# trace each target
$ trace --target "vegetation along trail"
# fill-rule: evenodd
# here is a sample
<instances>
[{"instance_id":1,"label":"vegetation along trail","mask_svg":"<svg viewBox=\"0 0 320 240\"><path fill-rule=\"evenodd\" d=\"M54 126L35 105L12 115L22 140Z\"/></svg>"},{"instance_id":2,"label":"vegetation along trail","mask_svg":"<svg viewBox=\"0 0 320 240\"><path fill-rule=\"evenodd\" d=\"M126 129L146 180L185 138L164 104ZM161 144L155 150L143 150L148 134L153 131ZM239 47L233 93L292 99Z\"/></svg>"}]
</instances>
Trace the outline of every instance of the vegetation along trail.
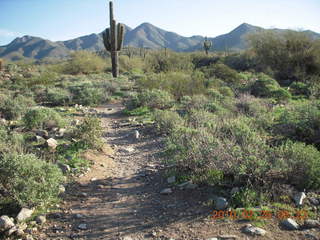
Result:
<instances>
[{"instance_id":1,"label":"vegetation along trail","mask_svg":"<svg viewBox=\"0 0 320 240\"><path fill-rule=\"evenodd\" d=\"M199 187L186 189L180 188L176 185L169 184L163 175L165 168L161 163L159 155L163 139L150 127L144 127L138 124L132 124L132 119L122 114L124 108L120 102L95 109L104 126L104 138L105 144L102 152L88 152L86 157L93 161L93 165L88 173L77 178L75 182L69 185L65 194L63 203L56 212L49 215L48 221L41 230L38 239L175 239L251 239L251 237L241 232L248 222L226 219L218 220L212 219L212 208L206 203L211 194L209 189ZM304 239L302 233L282 231L274 219L268 219L263 228L267 230L267 234L258 239ZM167 193L161 192L171 186Z\"/></svg>"}]
</instances>

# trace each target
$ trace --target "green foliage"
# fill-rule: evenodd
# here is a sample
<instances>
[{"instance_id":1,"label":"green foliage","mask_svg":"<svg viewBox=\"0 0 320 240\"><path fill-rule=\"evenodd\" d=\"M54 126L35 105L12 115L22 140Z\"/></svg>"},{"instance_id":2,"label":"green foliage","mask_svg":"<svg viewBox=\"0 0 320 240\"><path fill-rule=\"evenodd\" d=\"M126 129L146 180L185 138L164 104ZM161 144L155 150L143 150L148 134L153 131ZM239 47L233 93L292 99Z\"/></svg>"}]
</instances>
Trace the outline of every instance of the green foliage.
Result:
<instances>
[{"instance_id":1,"label":"green foliage","mask_svg":"<svg viewBox=\"0 0 320 240\"><path fill-rule=\"evenodd\" d=\"M285 89L281 88L278 82L270 77L264 74L259 74L258 76L258 80L253 84L251 88L251 92L254 96L259 97L263 97L274 98L280 101L283 100L287 100L291 98L291 96L290 92Z\"/></svg>"},{"instance_id":2,"label":"green foliage","mask_svg":"<svg viewBox=\"0 0 320 240\"><path fill-rule=\"evenodd\" d=\"M45 99L48 105L53 106L64 106L69 104L71 99L71 95L69 91L67 89L57 88L49 88L46 92L46 99Z\"/></svg>"},{"instance_id":3,"label":"green foliage","mask_svg":"<svg viewBox=\"0 0 320 240\"><path fill-rule=\"evenodd\" d=\"M237 192L232 195L231 204L234 206L232 207L237 207L246 208L258 206L263 202L264 198L262 194L252 189L248 188L244 188Z\"/></svg>"},{"instance_id":4,"label":"green foliage","mask_svg":"<svg viewBox=\"0 0 320 240\"><path fill-rule=\"evenodd\" d=\"M147 107L151 109L167 109L172 107L173 105L173 99L171 94L165 91L154 89L152 90L147 90L143 91L136 96L132 101L134 101L134 105L137 106L142 106Z\"/></svg>"},{"instance_id":5,"label":"green foliage","mask_svg":"<svg viewBox=\"0 0 320 240\"><path fill-rule=\"evenodd\" d=\"M11 202L15 202L21 206L34 207L32 206L46 205L52 203L56 198L59 193L59 186L62 181L62 174L58 167L52 164L39 159L35 155L29 154L8 153L1 156L0 159L0 185L9 197Z\"/></svg>"},{"instance_id":6,"label":"green foliage","mask_svg":"<svg viewBox=\"0 0 320 240\"><path fill-rule=\"evenodd\" d=\"M61 145L60 144L57 148L58 154L58 162L63 163L68 165L72 168L78 168L76 169L86 168L90 165L89 161L81 157L81 153L88 148L87 147L83 142L76 142L67 146Z\"/></svg>"},{"instance_id":7,"label":"green foliage","mask_svg":"<svg viewBox=\"0 0 320 240\"><path fill-rule=\"evenodd\" d=\"M156 125L158 129L161 133L169 134L171 133L180 127L183 126L183 119L179 116L180 115L176 112L165 110L156 110L154 113L154 117Z\"/></svg>"},{"instance_id":8,"label":"green foliage","mask_svg":"<svg viewBox=\"0 0 320 240\"><path fill-rule=\"evenodd\" d=\"M311 92L308 85L306 83L300 82L293 82L290 86L290 92L294 95L300 95L308 97L311 95Z\"/></svg>"},{"instance_id":9,"label":"green foliage","mask_svg":"<svg viewBox=\"0 0 320 240\"><path fill-rule=\"evenodd\" d=\"M62 71L66 74L85 74L102 72L105 69L106 65L105 61L102 58L91 52L83 51L78 51L71 54L71 58L65 65Z\"/></svg>"},{"instance_id":10,"label":"green foliage","mask_svg":"<svg viewBox=\"0 0 320 240\"><path fill-rule=\"evenodd\" d=\"M289 180L293 184L298 186L302 189L305 188L309 188L318 189L320 186L320 152L313 146L298 142L287 141L287 142L280 146L274 149L274 158L276 162L276 166L281 169L283 173Z\"/></svg>"},{"instance_id":11,"label":"green foliage","mask_svg":"<svg viewBox=\"0 0 320 240\"><path fill-rule=\"evenodd\" d=\"M1 95L0 93L0 115L3 115L4 118L8 120L14 120L19 119L24 115L27 110L35 104L33 99L34 98L22 96L24 95L12 96L11 94L5 95Z\"/></svg>"},{"instance_id":12,"label":"green foliage","mask_svg":"<svg viewBox=\"0 0 320 240\"><path fill-rule=\"evenodd\" d=\"M101 122L98 118L92 117L85 117L82 122L77 128L74 132L74 136L90 148L98 149L102 147L102 142L101 137L102 139L103 130L101 126Z\"/></svg>"},{"instance_id":13,"label":"green foliage","mask_svg":"<svg viewBox=\"0 0 320 240\"><path fill-rule=\"evenodd\" d=\"M224 58L223 63L230 67L230 68L234 69L238 71L247 71L256 69L258 64L258 61L256 57L252 52L248 51L245 51L247 52L234 54L228 56Z\"/></svg>"},{"instance_id":14,"label":"green foliage","mask_svg":"<svg viewBox=\"0 0 320 240\"><path fill-rule=\"evenodd\" d=\"M49 108L42 107L40 108L29 109L23 118L23 121L25 125L28 129L49 129L55 127L61 128L61 127L65 126L66 122L59 113L54 110Z\"/></svg>"},{"instance_id":15,"label":"green foliage","mask_svg":"<svg viewBox=\"0 0 320 240\"><path fill-rule=\"evenodd\" d=\"M301 81L305 82L309 80L311 76L320 74L320 43L307 34L302 32L291 31L281 34L271 31L263 31L252 35L249 38L250 43L260 62L266 66L271 68L275 73L276 78L281 82L288 80L293 81Z\"/></svg>"},{"instance_id":16,"label":"green foliage","mask_svg":"<svg viewBox=\"0 0 320 240\"><path fill-rule=\"evenodd\" d=\"M207 78L211 78L214 77L222 80L230 84L235 84L239 83L241 79L239 75L236 71L221 63L216 63L218 64L213 64L209 66L202 69L202 70Z\"/></svg>"},{"instance_id":17,"label":"green foliage","mask_svg":"<svg viewBox=\"0 0 320 240\"><path fill-rule=\"evenodd\" d=\"M126 115L133 116L142 116L150 113L150 109L146 106L140 106L142 107L135 108L131 110L127 109L124 110L124 112Z\"/></svg>"}]
</instances>

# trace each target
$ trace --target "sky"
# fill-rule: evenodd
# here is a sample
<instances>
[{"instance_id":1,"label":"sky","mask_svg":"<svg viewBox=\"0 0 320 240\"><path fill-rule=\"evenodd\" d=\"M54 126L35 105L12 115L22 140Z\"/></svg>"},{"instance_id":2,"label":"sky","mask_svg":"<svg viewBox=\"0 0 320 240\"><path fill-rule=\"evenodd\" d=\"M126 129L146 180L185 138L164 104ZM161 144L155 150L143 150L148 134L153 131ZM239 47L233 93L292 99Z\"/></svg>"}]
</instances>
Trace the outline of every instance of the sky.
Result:
<instances>
[{"instance_id":1,"label":"sky","mask_svg":"<svg viewBox=\"0 0 320 240\"><path fill-rule=\"evenodd\" d=\"M245 22L249 24L266 28L285 28L303 30L310 30L320 33L320 0L203 0L114 0L116 20L133 28L146 21L165 30L175 32L183 36L201 35L213 37L230 32L240 24ZM37 36L54 41L67 40L94 33L99 33L109 26L108 14L108 0L0 0L0 46L10 43L14 38L26 35Z\"/></svg>"}]
</instances>

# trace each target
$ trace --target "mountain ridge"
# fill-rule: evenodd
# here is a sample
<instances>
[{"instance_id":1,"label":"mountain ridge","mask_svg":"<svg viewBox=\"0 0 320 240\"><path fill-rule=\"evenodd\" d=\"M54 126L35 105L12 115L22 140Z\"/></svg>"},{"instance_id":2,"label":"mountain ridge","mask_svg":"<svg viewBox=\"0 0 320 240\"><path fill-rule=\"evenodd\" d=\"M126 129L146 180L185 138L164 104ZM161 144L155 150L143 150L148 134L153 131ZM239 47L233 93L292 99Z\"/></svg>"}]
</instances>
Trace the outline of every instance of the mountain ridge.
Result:
<instances>
[{"instance_id":1,"label":"mountain ridge","mask_svg":"<svg viewBox=\"0 0 320 240\"><path fill-rule=\"evenodd\" d=\"M38 37L26 35L15 39L10 43L4 46L0 46L0 57L11 60L18 60L22 58L38 59L49 58L64 58L68 56L70 52L79 50L98 51L104 50L103 40L102 33L95 33L64 41L58 41L54 42L49 40ZM202 44L204 37L200 35L196 35L189 37L185 37L173 32L167 31L157 27L150 23L145 22L133 29L125 24L125 35L124 46L142 47L154 49L168 48L180 52L188 52L202 49ZM247 34L263 30L264 28L256 26L247 23L243 23L228 33L213 37L207 38L213 42L213 50L218 51L222 51L227 49L236 51L243 50L248 48L245 38ZM309 30L304 31L314 38L320 38L320 34ZM277 31L286 31L286 29L270 29Z\"/></svg>"}]
</instances>

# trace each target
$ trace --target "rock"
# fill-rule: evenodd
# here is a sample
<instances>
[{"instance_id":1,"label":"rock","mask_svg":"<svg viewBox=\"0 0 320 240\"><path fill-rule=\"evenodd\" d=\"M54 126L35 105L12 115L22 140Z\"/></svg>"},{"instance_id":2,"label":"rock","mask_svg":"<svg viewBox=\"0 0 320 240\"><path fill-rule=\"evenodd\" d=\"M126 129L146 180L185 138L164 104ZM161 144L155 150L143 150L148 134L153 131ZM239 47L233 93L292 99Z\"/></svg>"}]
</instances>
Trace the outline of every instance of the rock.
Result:
<instances>
[{"instance_id":1,"label":"rock","mask_svg":"<svg viewBox=\"0 0 320 240\"><path fill-rule=\"evenodd\" d=\"M230 193L232 195L240 191L239 187L236 187L232 188L232 189Z\"/></svg>"},{"instance_id":2,"label":"rock","mask_svg":"<svg viewBox=\"0 0 320 240\"><path fill-rule=\"evenodd\" d=\"M60 185L59 188L59 192L60 194L65 193L66 190L64 186L62 185Z\"/></svg>"},{"instance_id":3,"label":"rock","mask_svg":"<svg viewBox=\"0 0 320 240\"><path fill-rule=\"evenodd\" d=\"M41 225L45 223L47 219L46 218L44 215L39 215L41 216L37 216L35 220L36 220L37 223Z\"/></svg>"},{"instance_id":4,"label":"rock","mask_svg":"<svg viewBox=\"0 0 320 240\"><path fill-rule=\"evenodd\" d=\"M319 240L319 238L315 235L312 233L307 233L304 235L306 239L311 240Z\"/></svg>"},{"instance_id":5,"label":"rock","mask_svg":"<svg viewBox=\"0 0 320 240\"><path fill-rule=\"evenodd\" d=\"M31 217L34 211L34 209L32 209L22 208L16 218L18 222L21 222Z\"/></svg>"},{"instance_id":6,"label":"rock","mask_svg":"<svg viewBox=\"0 0 320 240\"><path fill-rule=\"evenodd\" d=\"M128 148L121 148L120 150L123 152L127 153L131 153L135 151L135 149L131 147L126 147Z\"/></svg>"},{"instance_id":7,"label":"rock","mask_svg":"<svg viewBox=\"0 0 320 240\"><path fill-rule=\"evenodd\" d=\"M167 180L168 183L171 184L176 182L176 177L174 176L170 176L172 177L168 177Z\"/></svg>"},{"instance_id":8,"label":"rock","mask_svg":"<svg viewBox=\"0 0 320 240\"><path fill-rule=\"evenodd\" d=\"M67 130L64 128L60 128L58 131L57 137L58 136L59 137L63 137L65 134Z\"/></svg>"},{"instance_id":9,"label":"rock","mask_svg":"<svg viewBox=\"0 0 320 240\"><path fill-rule=\"evenodd\" d=\"M124 240L135 240L129 236L125 236L120 239Z\"/></svg>"},{"instance_id":10,"label":"rock","mask_svg":"<svg viewBox=\"0 0 320 240\"><path fill-rule=\"evenodd\" d=\"M84 218L84 215L80 214L76 214L75 217L75 218L79 219Z\"/></svg>"},{"instance_id":11,"label":"rock","mask_svg":"<svg viewBox=\"0 0 320 240\"><path fill-rule=\"evenodd\" d=\"M87 224L83 224L85 223L78 225L78 229L83 230L87 230Z\"/></svg>"},{"instance_id":12,"label":"rock","mask_svg":"<svg viewBox=\"0 0 320 240\"><path fill-rule=\"evenodd\" d=\"M0 232L7 230L15 226L15 225L12 219L9 217L5 215L4 215L0 217Z\"/></svg>"},{"instance_id":13,"label":"rock","mask_svg":"<svg viewBox=\"0 0 320 240\"><path fill-rule=\"evenodd\" d=\"M6 125L7 123L6 119L0 118L0 125Z\"/></svg>"},{"instance_id":14,"label":"rock","mask_svg":"<svg viewBox=\"0 0 320 240\"><path fill-rule=\"evenodd\" d=\"M81 197L88 197L88 194L84 192L83 192L78 195Z\"/></svg>"},{"instance_id":15,"label":"rock","mask_svg":"<svg viewBox=\"0 0 320 240\"><path fill-rule=\"evenodd\" d=\"M42 137L37 135L35 137L35 141L39 143L43 142L46 140Z\"/></svg>"},{"instance_id":16,"label":"rock","mask_svg":"<svg viewBox=\"0 0 320 240\"><path fill-rule=\"evenodd\" d=\"M47 140L46 143L47 147L51 150L55 150L58 145L57 141L55 139L51 138Z\"/></svg>"},{"instance_id":17,"label":"rock","mask_svg":"<svg viewBox=\"0 0 320 240\"><path fill-rule=\"evenodd\" d=\"M135 130L134 133L134 137L135 139L139 139L140 138L140 134L138 130Z\"/></svg>"},{"instance_id":18,"label":"rock","mask_svg":"<svg viewBox=\"0 0 320 240\"><path fill-rule=\"evenodd\" d=\"M316 198L313 197L309 198L309 200L311 204L316 206L320 205L320 201Z\"/></svg>"},{"instance_id":19,"label":"rock","mask_svg":"<svg viewBox=\"0 0 320 240\"><path fill-rule=\"evenodd\" d=\"M219 235L218 238L219 240L223 239L224 240L237 240L238 238L238 236L234 235Z\"/></svg>"},{"instance_id":20,"label":"rock","mask_svg":"<svg viewBox=\"0 0 320 240\"><path fill-rule=\"evenodd\" d=\"M31 236L33 235L27 235L25 238L25 240L33 240L35 239Z\"/></svg>"},{"instance_id":21,"label":"rock","mask_svg":"<svg viewBox=\"0 0 320 240\"><path fill-rule=\"evenodd\" d=\"M298 230L299 228L299 226L297 222L290 218L286 219L282 221L281 220L281 225L287 229L290 230Z\"/></svg>"},{"instance_id":22,"label":"rock","mask_svg":"<svg viewBox=\"0 0 320 240\"><path fill-rule=\"evenodd\" d=\"M89 181L94 182L98 180L99 179L95 178L93 178Z\"/></svg>"},{"instance_id":23,"label":"rock","mask_svg":"<svg viewBox=\"0 0 320 240\"><path fill-rule=\"evenodd\" d=\"M216 197L214 200L214 208L217 210L222 210L226 209L228 205L228 201L225 198L221 197Z\"/></svg>"},{"instance_id":24,"label":"rock","mask_svg":"<svg viewBox=\"0 0 320 240\"><path fill-rule=\"evenodd\" d=\"M189 181L185 182L181 184L178 185L179 188L184 189L194 189L198 187L197 184L193 184L193 183L192 181Z\"/></svg>"},{"instance_id":25,"label":"rock","mask_svg":"<svg viewBox=\"0 0 320 240\"><path fill-rule=\"evenodd\" d=\"M58 166L64 174L66 174L72 171L71 170L71 169L69 165L61 163L58 163Z\"/></svg>"},{"instance_id":26,"label":"rock","mask_svg":"<svg viewBox=\"0 0 320 240\"><path fill-rule=\"evenodd\" d=\"M243 228L243 232L248 234L260 236L264 236L266 233L267 232L263 229L258 227L255 227L250 224L247 225Z\"/></svg>"},{"instance_id":27,"label":"rock","mask_svg":"<svg viewBox=\"0 0 320 240\"><path fill-rule=\"evenodd\" d=\"M170 188L167 188L163 189L160 193L160 194L165 195L171 194L172 193L172 189Z\"/></svg>"},{"instance_id":28,"label":"rock","mask_svg":"<svg viewBox=\"0 0 320 240\"><path fill-rule=\"evenodd\" d=\"M209 238L206 240L218 240L218 238L214 237L213 238Z\"/></svg>"},{"instance_id":29,"label":"rock","mask_svg":"<svg viewBox=\"0 0 320 240\"><path fill-rule=\"evenodd\" d=\"M49 133L45 130L37 130L35 131L34 131L36 135L42 137L46 139L48 139L49 135Z\"/></svg>"},{"instance_id":30,"label":"rock","mask_svg":"<svg viewBox=\"0 0 320 240\"><path fill-rule=\"evenodd\" d=\"M24 232L27 228L27 224L23 223L18 225L17 225L13 227L9 230L7 234L10 236L13 234L17 235L18 236L23 236L24 234Z\"/></svg>"},{"instance_id":31,"label":"rock","mask_svg":"<svg viewBox=\"0 0 320 240\"><path fill-rule=\"evenodd\" d=\"M304 192L300 192L294 196L294 200L296 205L299 206L301 206L302 205L305 198L306 198L306 194Z\"/></svg>"},{"instance_id":32,"label":"rock","mask_svg":"<svg viewBox=\"0 0 320 240\"><path fill-rule=\"evenodd\" d=\"M320 221L316 220L315 220L307 219L309 220L305 220L303 227L306 228L310 229L311 228L320 228Z\"/></svg>"}]
</instances>

